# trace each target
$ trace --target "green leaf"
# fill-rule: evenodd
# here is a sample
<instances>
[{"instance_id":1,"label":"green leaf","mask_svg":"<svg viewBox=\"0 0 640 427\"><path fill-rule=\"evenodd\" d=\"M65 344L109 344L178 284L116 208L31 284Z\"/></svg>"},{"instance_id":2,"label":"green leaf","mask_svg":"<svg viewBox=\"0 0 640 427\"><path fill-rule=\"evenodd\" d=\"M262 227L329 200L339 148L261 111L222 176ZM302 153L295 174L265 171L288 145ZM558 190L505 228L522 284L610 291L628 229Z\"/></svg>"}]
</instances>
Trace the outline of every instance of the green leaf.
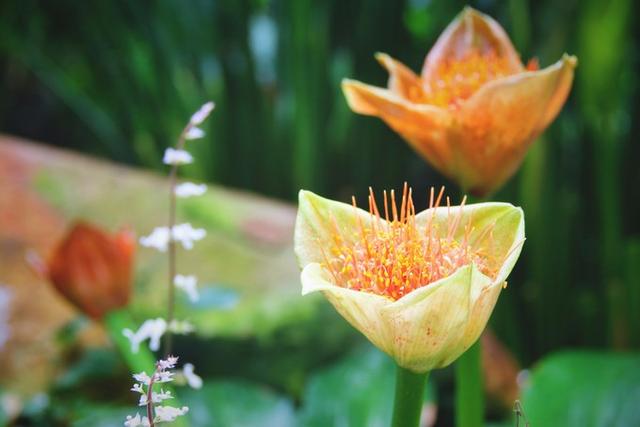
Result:
<instances>
[{"instance_id":1,"label":"green leaf","mask_svg":"<svg viewBox=\"0 0 640 427\"><path fill-rule=\"evenodd\" d=\"M368 345L355 351L334 366L318 373L311 378L303 396L303 407L300 411L298 424L307 427L341 425L353 427L364 426L388 426L391 419L395 379L395 365L390 358L370 345ZM434 388L431 382L428 382L425 402L434 402Z\"/></svg>"},{"instance_id":2,"label":"green leaf","mask_svg":"<svg viewBox=\"0 0 640 427\"><path fill-rule=\"evenodd\" d=\"M553 355L543 360L535 369L531 378L531 383L524 395L523 406L531 426L623 427L640 425L640 364L640 354L621 354L598 352L566 352Z\"/></svg>"},{"instance_id":3,"label":"green leaf","mask_svg":"<svg viewBox=\"0 0 640 427\"><path fill-rule=\"evenodd\" d=\"M217 382L206 382L203 388L199 390L179 390L180 399L190 408L188 415L191 427L223 427L227 426L242 427L284 427L293 426L295 421L293 406L291 401L273 392L269 388L246 382L236 381L221 381Z\"/></svg>"}]
</instances>

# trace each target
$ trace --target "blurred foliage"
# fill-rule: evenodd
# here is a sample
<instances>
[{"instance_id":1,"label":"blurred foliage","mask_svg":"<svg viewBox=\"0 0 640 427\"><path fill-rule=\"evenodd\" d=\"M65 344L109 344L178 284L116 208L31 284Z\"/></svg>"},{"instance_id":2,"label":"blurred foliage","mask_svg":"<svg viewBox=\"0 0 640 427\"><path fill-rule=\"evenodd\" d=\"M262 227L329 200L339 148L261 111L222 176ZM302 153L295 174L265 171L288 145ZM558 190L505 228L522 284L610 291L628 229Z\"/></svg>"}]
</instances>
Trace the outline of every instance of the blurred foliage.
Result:
<instances>
[{"instance_id":1,"label":"blurred foliage","mask_svg":"<svg viewBox=\"0 0 640 427\"><path fill-rule=\"evenodd\" d=\"M637 403L640 399L640 354L614 354L590 352L565 352L555 354L542 360L532 373L529 386L525 391L523 402L527 417L532 426L549 426L554 425L592 427L622 427L640 425L640 407Z\"/></svg>"},{"instance_id":2,"label":"blurred foliage","mask_svg":"<svg viewBox=\"0 0 640 427\"><path fill-rule=\"evenodd\" d=\"M312 376L309 380L302 399L304 403L298 425L312 427L333 426L358 426L381 427L390 425L393 402L393 393L395 381L395 365L392 359L368 345L363 348L359 348L339 363ZM428 382L425 403L436 402L433 381Z\"/></svg>"},{"instance_id":3,"label":"blurred foliage","mask_svg":"<svg viewBox=\"0 0 640 427\"><path fill-rule=\"evenodd\" d=\"M445 182L378 119L358 116L349 111L339 88L343 76L383 86L387 75L372 57L375 51L387 52L418 71L428 50L442 30L466 3L461 1L411 0L392 2L384 0L266 0L128 1L96 2L20 0L0 2L0 130L119 161L164 171L160 158L194 110L206 100L213 99L218 107L206 125L207 137L190 145L198 161L184 170L187 176L250 190L292 201L300 187L345 200L353 193L363 197L368 186L397 189L404 180L417 189ZM550 65L565 51L579 55L574 90L558 119L533 147L517 177L494 198L524 206L528 237L522 257L492 317L492 326L525 366L562 347L640 349L640 167L638 106L640 34L631 17L638 16L638 3L630 0L543 2L480 0L470 4L501 21L525 60L537 56L542 66ZM259 312L210 326L216 334L225 327L246 333L246 342L210 341L197 348L222 354L220 362L255 370L248 376L294 394L311 393L300 370L331 360L333 350L283 359L278 339L284 337L289 353L306 341L292 332L299 319L314 332L315 313L304 307L289 307L290 332L269 336L270 344L258 332L267 314ZM181 216L233 231L237 217L207 199L185 204ZM62 206L65 193L49 175L39 184ZM565 369L573 368L569 355L566 359L547 359L534 374L534 389L548 367L558 362ZM324 328L321 338L332 349L339 347L347 335ZM272 351L262 363L235 355ZM531 400L530 420L546 419ZM35 399L25 410L37 415L42 401ZM212 307L234 295L211 295ZM266 313L283 309L285 303L268 305ZM280 357L284 361L271 372L270 363ZM594 382L601 369L594 365L590 373ZM592 362L577 362L574 369L582 369ZM316 378L309 387L325 387ZM214 365L208 375L222 374ZM566 405L581 403L577 395Z\"/></svg>"}]
</instances>

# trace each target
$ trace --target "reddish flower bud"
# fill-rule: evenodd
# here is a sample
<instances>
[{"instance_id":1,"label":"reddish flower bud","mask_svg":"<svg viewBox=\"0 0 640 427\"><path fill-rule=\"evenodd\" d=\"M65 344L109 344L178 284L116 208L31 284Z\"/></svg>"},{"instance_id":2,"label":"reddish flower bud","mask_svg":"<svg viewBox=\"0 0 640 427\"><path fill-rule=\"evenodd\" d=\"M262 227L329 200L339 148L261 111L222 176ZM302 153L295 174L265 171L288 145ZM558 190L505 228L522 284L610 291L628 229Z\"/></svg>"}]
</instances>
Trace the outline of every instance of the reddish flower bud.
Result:
<instances>
[{"instance_id":1,"label":"reddish flower bud","mask_svg":"<svg viewBox=\"0 0 640 427\"><path fill-rule=\"evenodd\" d=\"M135 238L128 230L111 235L90 224L80 222L75 225L53 253L48 262L48 274L49 278L58 291L83 312L94 319L100 319L108 312L126 305L129 299L131 289L133 258L135 247Z\"/></svg>"}]
</instances>

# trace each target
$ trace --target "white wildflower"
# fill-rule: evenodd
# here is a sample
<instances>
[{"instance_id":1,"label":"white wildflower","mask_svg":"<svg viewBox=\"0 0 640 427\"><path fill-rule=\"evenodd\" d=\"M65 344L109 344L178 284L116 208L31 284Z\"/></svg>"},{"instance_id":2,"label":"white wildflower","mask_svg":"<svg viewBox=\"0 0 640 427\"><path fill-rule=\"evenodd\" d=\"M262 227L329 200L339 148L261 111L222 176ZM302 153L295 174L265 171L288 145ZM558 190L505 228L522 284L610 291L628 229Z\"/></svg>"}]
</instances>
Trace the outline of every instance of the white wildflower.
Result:
<instances>
[{"instance_id":1,"label":"white wildflower","mask_svg":"<svg viewBox=\"0 0 640 427\"><path fill-rule=\"evenodd\" d=\"M197 111L193 114L190 120L190 125L196 126L202 123L209 115L214 108L215 104L212 102L207 102Z\"/></svg>"},{"instance_id":2,"label":"white wildflower","mask_svg":"<svg viewBox=\"0 0 640 427\"><path fill-rule=\"evenodd\" d=\"M204 137L205 136L205 132L201 129L199 127L193 126L188 129L188 130L185 135L185 138L188 140L199 139Z\"/></svg>"},{"instance_id":3,"label":"white wildflower","mask_svg":"<svg viewBox=\"0 0 640 427\"><path fill-rule=\"evenodd\" d=\"M203 239L206 235L206 230L199 228L194 228L188 223L174 225L170 236L168 227L156 227L150 235L141 237L139 241L142 246L154 248L162 252L166 252L171 236L175 242L176 241L181 243L184 249L190 250L194 247L194 242Z\"/></svg>"},{"instance_id":4,"label":"white wildflower","mask_svg":"<svg viewBox=\"0 0 640 427\"><path fill-rule=\"evenodd\" d=\"M157 363L157 368L162 371L163 370L170 369L174 368L177 363L178 359L178 357L174 356L167 356L167 360L159 360Z\"/></svg>"},{"instance_id":5,"label":"white wildflower","mask_svg":"<svg viewBox=\"0 0 640 427\"><path fill-rule=\"evenodd\" d=\"M146 416L140 417L139 413L136 413L135 417L128 415L124 424L125 427L149 427L150 423L147 417Z\"/></svg>"},{"instance_id":6,"label":"white wildflower","mask_svg":"<svg viewBox=\"0 0 640 427\"><path fill-rule=\"evenodd\" d=\"M142 385L149 385L151 381L151 377L148 376L144 371L142 372L137 374L133 374L133 378L140 384L135 384L134 387L130 390L143 393L145 392L143 388L142 389Z\"/></svg>"},{"instance_id":7,"label":"white wildflower","mask_svg":"<svg viewBox=\"0 0 640 427\"><path fill-rule=\"evenodd\" d=\"M161 318L157 318L155 319L149 319L144 322L136 332L134 332L127 328L123 330L123 335L129 339L131 343L131 350L134 354L138 352L140 343L148 339L149 339L149 348L153 351L157 351L160 347L160 338L163 336L167 329L167 322Z\"/></svg>"},{"instance_id":8,"label":"white wildflower","mask_svg":"<svg viewBox=\"0 0 640 427\"><path fill-rule=\"evenodd\" d=\"M142 246L154 248L162 252L167 251L170 235L168 227L156 227L150 235L141 237L139 241Z\"/></svg>"},{"instance_id":9,"label":"white wildflower","mask_svg":"<svg viewBox=\"0 0 640 427\"><path fill-rule=\"evenodd\" d=\"M182 223L174 226L172 230L172 236L174 241L178 241L182 244L183 248L189 250L193 248L193 243L202 239L206 236L206 231L201 228L194 229L189 223Z\"/></svg>"},{"instance_id":10,"label":"white wildflower","mask_svg":"<svg viewBox=\"0 0 640 427\"><path fill-rule=\"evenodd\" d=\"M153 403L160 403L165 400L173 398L170 391L161 390L161 393L152 392L152 399ZM139 406L146 406L148 403L148 394L140 394L139 402Z\"/></svg>"},{"instance_id":11,"label":"white wildflower","mask_svg":"<svg viewBox=\"0 0 640 427\"><path fill-rule=\"evenodd\" d=\"M174 333L184 335L191 333L196 329L193 324L187 321L174 320L171 321L167 329Z\"/></svg>"},{"instance_id":12,"label":"white wildflower","mask_svg":"<svg viewBox=\"0 0 640 427\"><path fill-rule=\"evenodd\" d=\"M174 373L170 371L158 371L154 379L155 383L164 383L173 381L173 377Z\"/></svg>"},{"instance_id":13,"label":"white wildflower","mask_svg":"<svg viewBox=\"0 0 640 427\"><path fill-rule=\"evenodd\" d=\"M169 165L183 165L192 163L193 159L192 155L188 152L180 149L175 149L170 147L165 150L163 159L163 163Z\"/></svg>"},{"instance_id":14,"label":"white wildflower","mask_svg":"<svg viewBox=\"0 0 640 427\"><path fill-rule=\"evenodd\" d=\"M156 403L158 403L168 399L172 399L173 397L171 393L171 391L164 391L162 388L159 393L155 393L155 392L152 393L153 401Z\"/></svg>"},{"instance_id":15,"label":"white wildflower","mask_svg":"<svg viewBox=\"0 0 640 427\"><path fill-rule=\"evenodd\" d=\"M201 377L194 373L195 369L194 365L190 363L184 364L182 372L189 386L194 389L199 389L203 386L203 381Z\"/></svg>"},{"instance_id":16,"label":"white wildflower","mask_svg":"<svg viewBox=\"0 0 640 427\"><path fill-rule=\"evenodd\" d=\"M174 279L174 285L179 289L185 292L191 302L197 302L199 299L199 292L197 286L197 278L192 275L188 276L177 274Z\"/></svg>"},{"instance_id":17,"label":"white wildflower","mask_svg":"<svg viewBox=\"0 0 640 427\"><path fill-rule=\"evenodd\" d=\"M175 421L175 419L187 413L189 409L188 407L184 406L181 408L177 408L169 406L155 406L155 415L154 422L170 422Z\"/></svg>"},{"instance_id":18,"label":"white wildflower","mask_svg":"<svg viewBox=\"0 0 640 427\"><path fill-rule=\"evenodd\" d=\"M207 188L206 184L197 184L190 182L183 182L185 183L178 184L175 189L175 193L177 197L184 198L194 196L201 196L206 192Z\"/></svg>"}]
</instances>

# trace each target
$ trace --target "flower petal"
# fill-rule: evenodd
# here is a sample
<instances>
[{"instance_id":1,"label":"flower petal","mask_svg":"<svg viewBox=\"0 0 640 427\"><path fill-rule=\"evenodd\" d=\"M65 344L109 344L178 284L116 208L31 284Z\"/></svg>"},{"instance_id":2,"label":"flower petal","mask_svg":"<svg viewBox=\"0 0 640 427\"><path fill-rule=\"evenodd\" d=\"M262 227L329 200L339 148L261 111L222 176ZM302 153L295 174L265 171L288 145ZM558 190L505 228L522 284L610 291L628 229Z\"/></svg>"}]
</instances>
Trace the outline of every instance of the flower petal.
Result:
<instances>
[{"instance_id":1,"label":"flower petal","mask_svg":"<svg viewBox=\"0 0 640 427\"><path fill-rule=\"evenodd\" d=\"M389 90L406 99L412 101L419 99L423 96L423 88L421 79L410 69L400 62L394 59L388 55L383 53L377 53L375 56L381 65L386 68L389 74L388 88Z\"/></svg>"},{"instance_id":2,"label":"flower petal","mask_svg":"<svg viewBox=\"0 0 640 427\"><path fill-rule=\"evenodd\" d=\"M318 291L322 291L327 299L335 308L351 325L362 333L376 346L388 354L393 354L392 342L387 335L386 320L381 317L381 311L393 301L375 294L357 291L339 286L331 282L331 274L316 263L312 263L305 266L301 274L302 290L303 295Z\"/></svg>"},{"instance_id":3,"label":"flower petal","mask_svg":"<svg viewBox=\"0 0 640 427\"><path fill-rule=\"evenodd\" d=\"M454 234L454 239L460 240L466 232L465 227L470 222L469 244L474 245L480 245L479 249L489 254L495 259L499 266L494 283L502 285L512 269L521 251L525 238L524 215L523 210L508 203L491 202L466 205L462 208L458 206L449 208L443 207L425 210L416 215L415 220L417 225L421 228L430 224L438 225L442 232L446 232L446 225L459 214L459 209L462 209L458 228ZM488 235L488 229L490 229L490 239Z\"/></svg>"},{"instance_id":4,"label":"flower petal","mask_svg":"<svg viewBox=\"0 0 640 427\"><path fill-rule=\"evenodd\" d=\"M467 6L449 25L441 35L426 57L421 75L424 80L430 81L443 62L447 61L453 58L459 59L474 51L481 53L491 50L500 57L507 59L510 68L513 73L521 72L524 68L518 54L505 31L494 19Z\"/></svg>"},{"instance_id":5,"label":"flower petal","mask_svg":"<svg viewBox=\"0 0 640 427\"><path fill-rule=\"evenodd\" d=\"M517 170L530 144L545 128L559 111L567 96L570 88L576 63L576 58L565 55L562 60L542 70L522 73L494 80L481 88L461 106L457 116L457 125L452 128L451 141L454 146L456 162L457 180L466 189L477 194L487 194L499 187Z\"/></svg>"},{"instance_id":6,"label":"flower petal","mask_svg":"<svg viewBox=\"0 0 640 427\"><path fill-rule=\"evenodd\" d=\"M447 141L447 133L453 118L447 110L426 104L415 104L389 90L368 85L345 78L342 83L343 92L351 109L360 114L376 116L382 119L395 131L405 138L415 150L423 156L445 175L451 176L452 154L450 147Z\"/></svg>"},{"instance_id":7,"label":"flower petal","mask_svg":"<svg viewBox=\"0 0 640 427\"><path fill-rule=\"evenodd\" d=\"M388 334L392 341L391 355L399 365L415 372L423 372L442 367L459 357L464 350L461 341L470 318L470 312L473 305L472 295L480 292L472 290L488 285L490 280L480 273L474 277L485 279L472 283L474 267L469 265L459 269L451 276L413 291L384 309L381 314L389 331Z\"/></svg>"},{"instance_id":8,"label":"flower petal","mask_svg":"<svg viewBox=\"0 0 640 427\"><path fill-rule=\"evenodd\" d=\"M301 190L299 194L299 203L294 236L294 247L300 267L304 267L311 263L322 263L326 260L321 248L331 248L336 237L336 227L340 230L350 230L359 227L360 221L365 226L369 225L372 218L368 212L350 205L321 197L309 191ZM348 239L354 237L354 232L341 233L342 238Z\"/></svg>"}]
</instances>

